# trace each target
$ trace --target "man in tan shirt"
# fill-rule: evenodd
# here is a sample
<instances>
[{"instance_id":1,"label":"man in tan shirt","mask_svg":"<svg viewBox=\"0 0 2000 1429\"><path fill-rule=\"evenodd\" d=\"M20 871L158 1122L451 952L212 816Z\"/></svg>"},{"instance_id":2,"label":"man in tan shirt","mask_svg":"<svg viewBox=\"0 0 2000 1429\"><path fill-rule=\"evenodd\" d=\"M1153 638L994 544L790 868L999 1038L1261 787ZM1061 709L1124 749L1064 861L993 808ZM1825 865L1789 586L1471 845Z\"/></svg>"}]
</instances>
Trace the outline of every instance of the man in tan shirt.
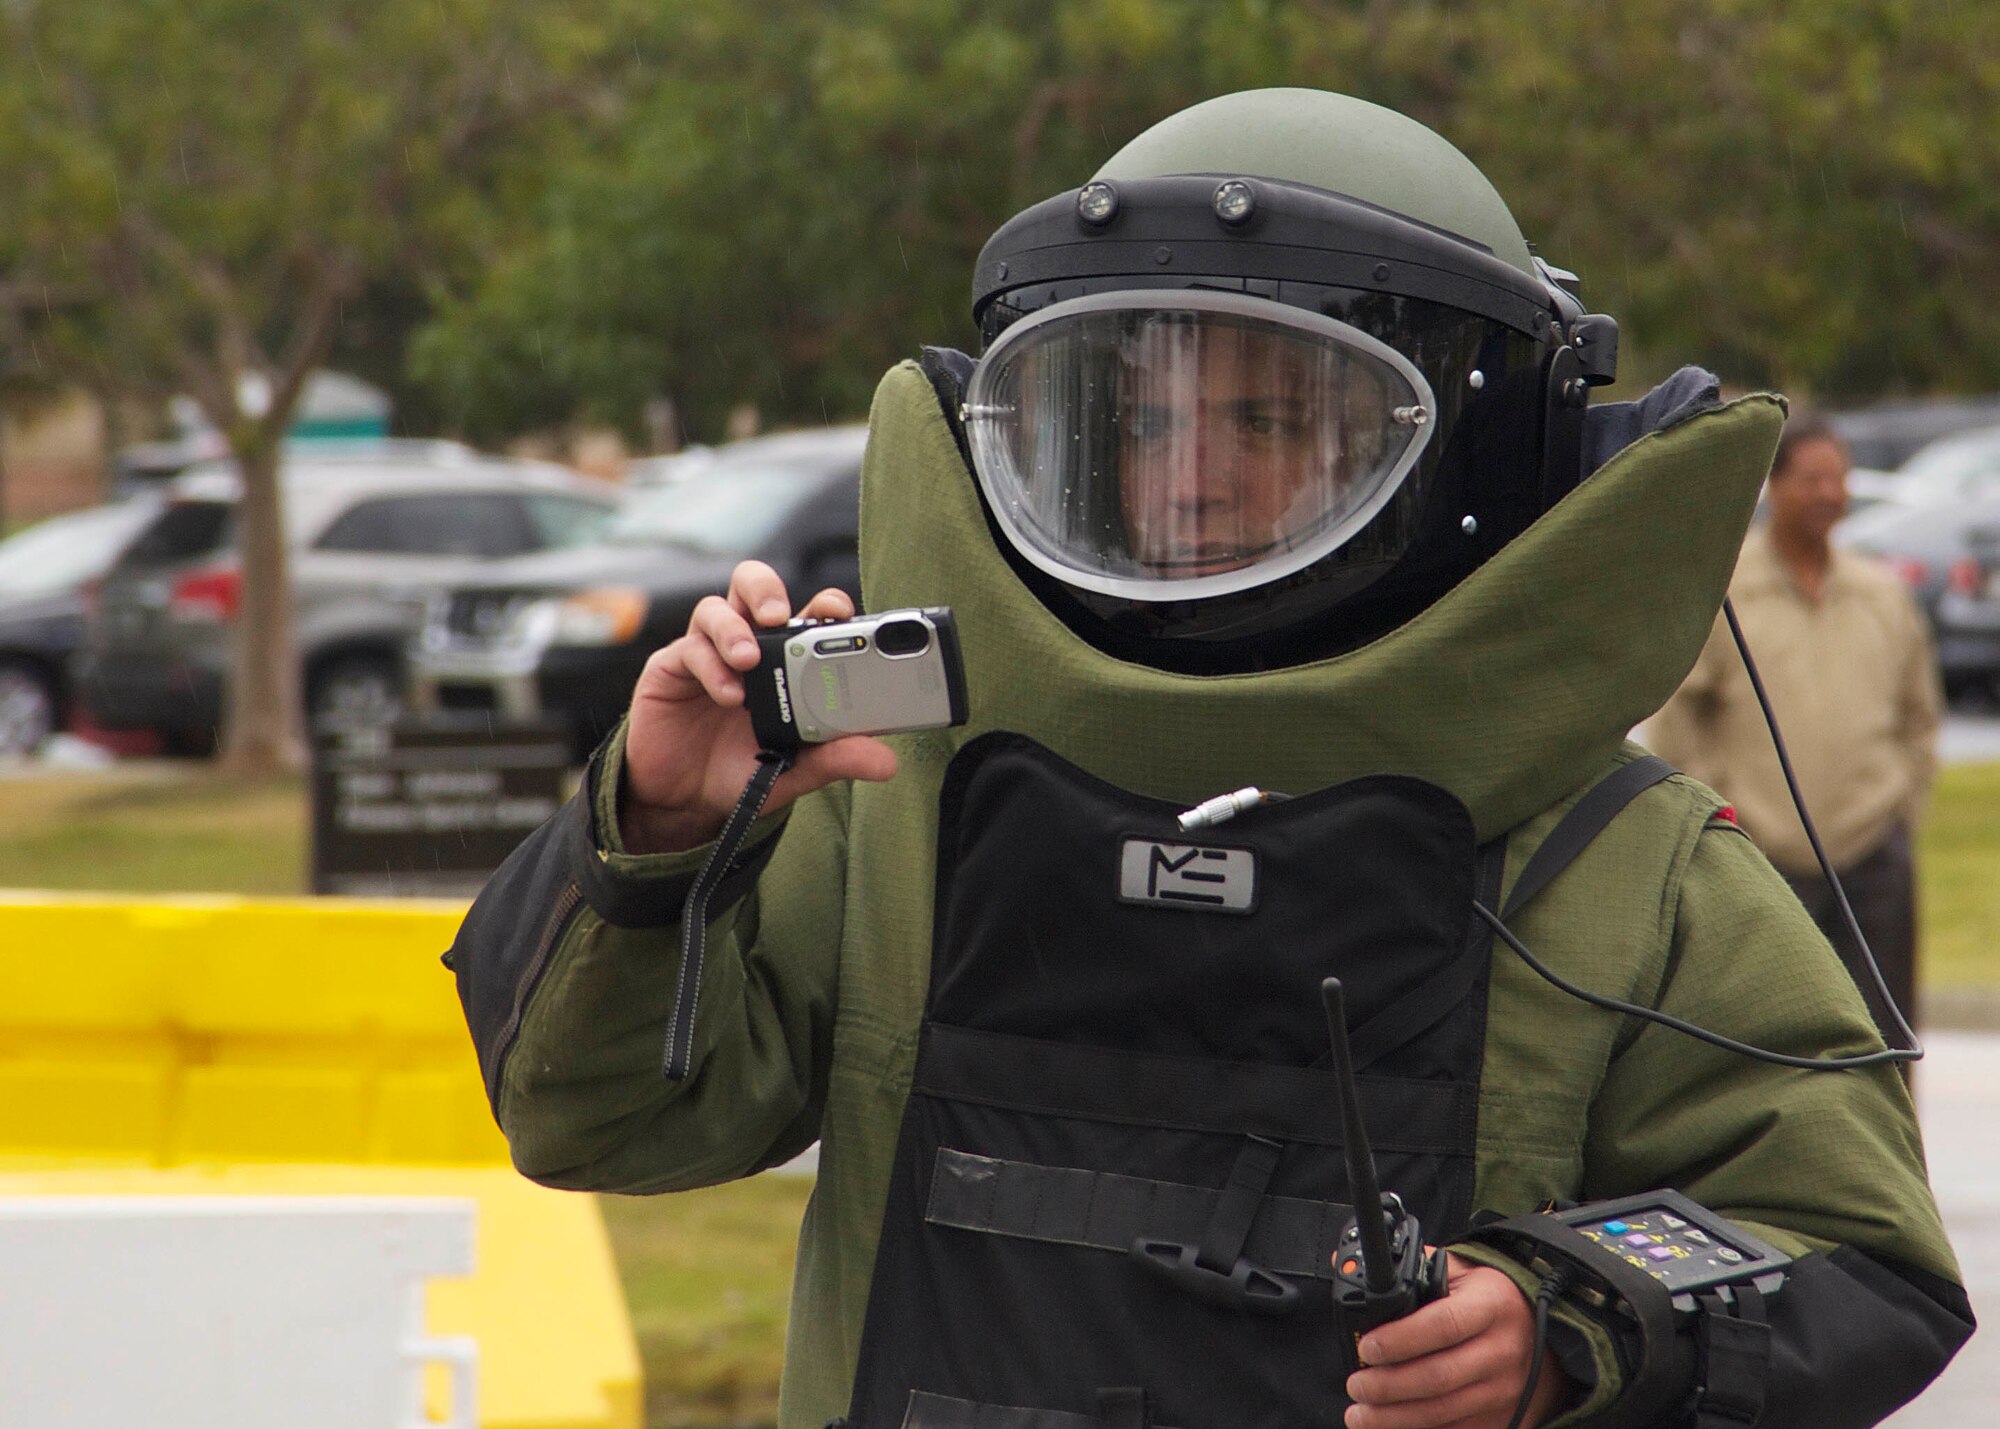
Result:
<instances>
[{"instance_id":1,"label":"man in tan shirt","mask_svg":"<svg viewBox=\"0 0 2000 1429\"><path fill-rule=\"evenodd\" d=\"M1829 533L1846 509L1847 448L1824 420L1804 415L1787 423L1767 487L1769 521L1748 535L1729 592L1793 763L1810 814L1899 1008L1913 1017L1916 950L1915 884L1910 837L1933 779L1943 695L1930 634L1910 594L1890 572L1865 557L1832 547ZM1846 963L1887 1037L1896 1035L1797 816L1758 703L1725 621L1720 617L1697 664L1675 696L1647 724L1643 737L1656 752L1730 798L1742 827L1792 885Z\"/></svg>"}]
</instances>

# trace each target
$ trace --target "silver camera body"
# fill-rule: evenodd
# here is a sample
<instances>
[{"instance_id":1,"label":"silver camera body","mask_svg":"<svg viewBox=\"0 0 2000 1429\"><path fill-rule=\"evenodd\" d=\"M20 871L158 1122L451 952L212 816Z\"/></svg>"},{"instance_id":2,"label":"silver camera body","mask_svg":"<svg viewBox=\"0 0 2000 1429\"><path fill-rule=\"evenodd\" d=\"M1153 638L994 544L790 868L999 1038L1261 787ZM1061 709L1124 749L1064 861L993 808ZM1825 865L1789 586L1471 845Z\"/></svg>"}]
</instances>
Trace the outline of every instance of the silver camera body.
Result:
<instances>
[{"instance_id":1,"label":"silver camera body","mask_svg":"<svg viewBox=\"0 0 2000 1429\"><path fill-rule=\"evenodd\" d=\"M757 668L745 674L747 704L759 741L765 748L784 752L850 735L895 733L963 724L968 716L965 682L955 622L948 607L898 609L836 621L804 621L756 632L762 657Z\"/></svg>"}]
</instances>

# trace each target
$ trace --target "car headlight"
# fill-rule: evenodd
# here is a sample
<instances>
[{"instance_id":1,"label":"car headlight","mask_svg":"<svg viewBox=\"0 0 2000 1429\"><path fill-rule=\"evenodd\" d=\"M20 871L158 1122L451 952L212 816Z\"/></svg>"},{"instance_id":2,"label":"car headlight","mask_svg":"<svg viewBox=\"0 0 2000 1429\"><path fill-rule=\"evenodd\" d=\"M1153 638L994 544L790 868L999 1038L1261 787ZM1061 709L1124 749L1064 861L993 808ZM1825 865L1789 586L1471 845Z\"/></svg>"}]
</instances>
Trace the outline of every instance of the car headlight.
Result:
<instances>
[{"instance_id":1,"label":"car headlight","mask_svg":"<svg viewBox=\"0 0 2000 1429\"><path fill-rule=\"evenodd\" d=\"M573 595L535 602L523 623L541 637L540 643L551 645L586 646L620 645L631 641L643 627L648 604L645 593L633 588L616 587L587 590Z\"/></svg>"}]
</instances>

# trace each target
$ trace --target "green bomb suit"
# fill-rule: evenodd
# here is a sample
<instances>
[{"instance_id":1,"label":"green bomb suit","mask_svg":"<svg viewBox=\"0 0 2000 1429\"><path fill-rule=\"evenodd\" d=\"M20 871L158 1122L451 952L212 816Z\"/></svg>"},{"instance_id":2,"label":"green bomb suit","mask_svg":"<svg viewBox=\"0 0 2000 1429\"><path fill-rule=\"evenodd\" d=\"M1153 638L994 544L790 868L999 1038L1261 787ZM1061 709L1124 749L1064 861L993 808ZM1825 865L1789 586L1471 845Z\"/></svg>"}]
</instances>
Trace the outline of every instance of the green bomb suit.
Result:
<instances>
[{"instance_id":1,"label":"green bomb suit","mask_svg":"<svg viewBox=\"0 0 2000 1429\"><path fill-rule=\"evenodd\" d=\"M554 1187L647 1194L714 1184L783 1162L819 1138L820 1176L801 1232L780 1418L783 1429L813 1429L846 1412L930 966L939 791L953 753L984 731L1018 730L1110 784L1187 806L1244 784L1300 793L1372 774L1409 774L1445 788L1468 808L1482 842L1505 834L1508 883L1581 792L1639 752L1623 736L1671 694L1706 639L1779 432L1781 404L1763 395L1705 409L1631 444L1449 594L1392 634L1339 658L1273 672L1196 678L1113 661L1077 638L1025 590L994 545L970 475L928 380L904 363L878 389L864 474L862 558L867 607L950 604L961 628L973 711L969 727L893 738L902 769L890 783L831 786L760 822L714 905L687 1081L663 1081L659 1059L677 972L679 909L705 852L641 857L621 852L614 813L621 741L609 742L578 799L516 853L475 906L452 953L498 1117L522 1172ZM1824 1422L1813 1414L1867 1400L1870 1377L1926 1382L1969 1331L1970 1317L1928 1184L1910 1098L1891 1068L1822 1074L1763 1065L1568 998L1495 944L1477 1118L1473 1205L1505 1213L1672 1186L1826 1272L1796 1307L1805 1329L1777 1332L1772 1393L1801 1405L1766 1422ZM1881 1045L1859 997L1809 918L1703 785L1676 775L1642 793L1514 923L1525 944L1569 980L1761 1046L1811 1057L1859 1053ZM1610 1340L1577 1317L1596 1379L1565 1423L1623 1407Z\"/></svg>"}]
</instances>

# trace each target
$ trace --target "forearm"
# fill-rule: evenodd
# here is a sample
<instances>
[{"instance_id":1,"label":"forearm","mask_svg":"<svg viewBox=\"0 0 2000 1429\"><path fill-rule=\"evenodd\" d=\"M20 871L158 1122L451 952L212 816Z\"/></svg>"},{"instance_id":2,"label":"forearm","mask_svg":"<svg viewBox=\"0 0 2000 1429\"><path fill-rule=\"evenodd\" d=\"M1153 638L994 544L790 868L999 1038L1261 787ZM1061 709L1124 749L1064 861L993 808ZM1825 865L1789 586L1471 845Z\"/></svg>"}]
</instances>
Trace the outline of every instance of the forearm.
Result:
<instances>
[{"instance_id":1,"label":"forearm","mask_svg":"<svg viewBox=\"0 0 2000 1429\"><path fill-rule=\"evenodd\" d=\"M1819 1072L1775 1067L1650 1026L1612 1064L1593 1112L1585 1196L1604 1197L1670 1185L1797 1258L1771 1309L1764 1424L1837 1426L1870 1424L1934 1378L1972 1329L1971 1317L1927 1182L1912 1106L1893 1068ZM1680 890L1674 966L1660 1009L1707 1028L1768 1049L1817 1058L1870 1051L1881 1045L1849 980L1794 900L1778 896L1769 870L1739 834L1706 833Z\"/></svg>"},{"instance_id":2,"label":"forearm","mask_svg":"<svg viewBox=\"0 0 2000 1429\"><path fill-rule=\"evenodd\" d=\"M785 818L762 819L712 901L701 975L686 981L695 1006L691 1075L674 1083L662 1075L662 1055L680 979L681 906L708 850L646 858L616 852L615 795L594 773L577 800L529 840L480 895L453 952L497 1116L523 1172L553 1185L654 1191L727 1179L792 1155L815 1136L831 1018L846 801L827 790L797 806L798 837L777 842ZM771 917L760 886L774 861L779 885L807 889L804 898L781 894Z\"/></svg>"}]
</instances>

